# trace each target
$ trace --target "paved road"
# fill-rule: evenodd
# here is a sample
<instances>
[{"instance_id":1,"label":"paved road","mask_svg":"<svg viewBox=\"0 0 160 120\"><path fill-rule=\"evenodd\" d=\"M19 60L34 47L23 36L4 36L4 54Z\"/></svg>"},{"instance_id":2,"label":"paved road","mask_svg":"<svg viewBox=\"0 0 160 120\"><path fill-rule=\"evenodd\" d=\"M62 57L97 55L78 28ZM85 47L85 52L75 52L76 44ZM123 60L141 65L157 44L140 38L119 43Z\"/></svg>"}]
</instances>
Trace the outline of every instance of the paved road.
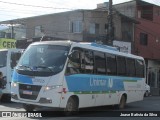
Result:
<instances>
[{"instance_id":1,"label":"paved road","mask_svg":"<svg viewBox=\"0 0 160 120\"><path fill-rule=\"evenodd\" d=\"M125 109L122 111L116 109L110 106L104 107L98 107L86 109L82 109L83 112L76 116L68 117L54 117L54 120L79 120L83 118L83 119L88 120L100 120L105 119L112 120L135 120L133 119L140 120L151 120L149 119L155 120L159 120L160 118L160 117L123 117L106 117L113 114L113 116L118 114L118 115L122 113L124 114L139 113L143 113L144 116L144 111L149 114L150 113L152 113L156 115L156 113L158 110L160 115L160 96L150 96L152 97L148 97L144 98L144 101L135 102L133 103L127 104ZM13 103L0 103L0 111L24 111L21 104ZM41 119L39 118L26 118L17 117L13 118L0 118L2 120L22 120L26 119L30 120L32 119L36 120L37 119ZM45 113L53 111L55 111L55 109L49 108L40 108L36 110L37 112L44 111ZM52 118L40 118L42 119L53 119L53 116ZM94 110L96 112L91 112ZM137 112L132 112L135 111ZM87 112L84 112L85 111ZM54 115L54 112L53 113Z\"/></svg>"}]
</instances>

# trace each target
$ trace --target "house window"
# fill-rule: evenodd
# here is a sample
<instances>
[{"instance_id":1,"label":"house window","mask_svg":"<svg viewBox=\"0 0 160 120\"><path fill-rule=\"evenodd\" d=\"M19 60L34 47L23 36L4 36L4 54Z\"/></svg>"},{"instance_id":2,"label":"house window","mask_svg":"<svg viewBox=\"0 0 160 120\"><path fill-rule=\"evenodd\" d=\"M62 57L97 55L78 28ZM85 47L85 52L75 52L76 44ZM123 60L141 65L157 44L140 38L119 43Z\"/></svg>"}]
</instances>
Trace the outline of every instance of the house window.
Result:
<instances>
[{"instance_id":1,"label":"house window","mask_svg":"<svg viewBox=\"0 0 160 120\"><path fill-rule=\"evenodd\" d=\"M35 26L35 36L42 36L44 31L44 28L41 26Z\"/></svg>"},{"instance_id":2,"label":"house window","mask_svg":"<svg viewBox=\"0 0 160 120\"><path fill-rule=\"evenodd\" d=\"M146 7L142 8L141 14L141 18L152 21L153 19L153 8L151 7Z\"/></svg>"},{"instance_id":3,"label":"house window","mask_svg":"<svg viewBox=\"0 0 160 120\"><path fill-rule=\"evenodd\" d=\"M27 38L26 37L26 33L27 29L25 25L20 25L14 28L15 35L15 39Z\"/></svg>"},{"instance_id":4,"label":"house window","mask_svg":"<svg viewBox=\"0 0 160 120\"><path fill-rule=\"evenodd\" d=\"M143 45L148 45L148 34L144 33L140 33L140 44Z\"/></svg>"},{"instance_id":5,"label":"house window","mask_svg":"<svg viewBox=\"0 0 160 120\"><path fill-rule=\"evenodd\" d=\"M81 33L82 31L82 21L73 21L72 24L72 32L75 33Z\"/></svg>"},{"instance_id":6,"label":"house window","mask_svg":"<svg viewBox=\"0 0 160 120\"><path fill-rule=\"evenodd\" d=\"M158 10L156 10L155 15L158 16L160 15L160 11Z\"/></svg>"},{"instance_id":7,"label":"house window","mask_svg":"<svg viewBox=\"0 0 160 120\"><path fill-rule=\"evenodd\" d=\"M141 10L138 10L138 18L141 18Z\"/></svg>"},{"instance_id":8,"label":"house window","mask_svg":"<svg viewBox=\"0 0 160 120\"><path fill-rule=\"evenodd\" d=\"M89 29L89 33L92 34L98 34L99 32L99 24L93 23L91 23Z\"/></svg>"},{"instance_id":9,"label":"house window","mask_svg":"<svg viewBox=\"0 0 160 120\"><path fill-rule=\"evenodd\" d=\"M121 23L122 25L121 29L122 33L122 39L125 41L130 41L128 42L132 41L133 35L132 36L133 31L132 33L133 30L132 29L133 27L131 23L122 21Z\"/></svg>"}]
</instances>

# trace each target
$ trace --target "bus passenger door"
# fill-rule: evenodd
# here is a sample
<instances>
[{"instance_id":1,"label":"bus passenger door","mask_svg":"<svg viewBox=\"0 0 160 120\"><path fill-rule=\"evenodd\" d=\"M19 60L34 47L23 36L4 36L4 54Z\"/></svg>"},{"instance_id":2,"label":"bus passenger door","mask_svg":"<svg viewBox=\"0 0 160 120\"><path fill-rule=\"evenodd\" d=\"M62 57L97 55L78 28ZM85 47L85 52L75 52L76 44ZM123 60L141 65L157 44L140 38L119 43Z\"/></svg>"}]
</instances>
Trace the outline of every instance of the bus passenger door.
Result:
<instances>
[{"instance_id":1,"label":"bus passenger door","mask_svg":"<svg viewBox=\"0 0 160 120\"><path fill-rule=\"evenodd\" d=\"M14 68L17 64L21 55L21 50L16 49L12 50L13 49L9 50L8 49L7 62L7 86L6 86L10 93L10 88L11 86L10 85L12 77L12 75Z\"/></svg>"},{"instance_id":2,"label":"bus passenger door","mask_svg":"<svg viewBox=\"0 0 160 120\"><path fill-rule=\"evenodd\" d=\"M79 107L91 107L95 105L96 96L95 92L94 92L91 90L90 79L92 75L93 71L93 56L92 51L84 51L83 49L79 48L75 47L77 48L73 48L72 53L69 58L69 59L66 70L66 79L67 85L70 91L75 91L74 94L78 95L80 103L79 102ZM83 55L85 54L86 56Z\"/></svg>"}]
</instances>

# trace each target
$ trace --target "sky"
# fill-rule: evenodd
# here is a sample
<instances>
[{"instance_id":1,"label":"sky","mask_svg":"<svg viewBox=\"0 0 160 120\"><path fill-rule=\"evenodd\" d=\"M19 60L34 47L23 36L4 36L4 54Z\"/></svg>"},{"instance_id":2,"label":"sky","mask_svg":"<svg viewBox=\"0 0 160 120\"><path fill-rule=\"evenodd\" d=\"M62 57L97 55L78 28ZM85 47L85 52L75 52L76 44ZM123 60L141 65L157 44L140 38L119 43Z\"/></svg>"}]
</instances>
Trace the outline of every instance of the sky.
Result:
<instances>
[{"instance_id":1,"label":"sky","mask_svg":"<svg viewBox=\"0 0 160 120\"><path fill-rule=\"evenodd\" d=\"M97 4L107 2L110 0L0 0L0 21L13 20L11 19L23 18L28 17L41 15L55 13L59 12L68 11L79 9L95 9L97 6ZM115 4L122 3L128 1L132 1L130 0L112 0L114 5ZM151 3L160 5L160 0L143 0Z\"/></svg>"}]
</instances>

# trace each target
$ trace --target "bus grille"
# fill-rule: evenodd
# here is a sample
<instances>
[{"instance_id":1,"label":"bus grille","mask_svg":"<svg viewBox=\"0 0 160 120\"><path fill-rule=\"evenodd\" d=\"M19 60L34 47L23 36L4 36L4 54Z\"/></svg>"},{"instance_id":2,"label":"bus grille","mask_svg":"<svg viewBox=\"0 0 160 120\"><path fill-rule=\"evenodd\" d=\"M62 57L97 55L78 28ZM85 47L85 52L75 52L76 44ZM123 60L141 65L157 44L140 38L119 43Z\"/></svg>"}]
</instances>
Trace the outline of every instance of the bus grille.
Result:
<instances>
[{"instance_id":1,"label":"bus grille","mask_svg":"<svg viewBox=\"0 0 160 120\"><path fill-rule=\"evenodd\" d=\"M21 98L25 99L36 100L38 95L41 88L41 86L33 85L23 84L19 84L19 94Z\"/></svg>"}]
</instances>

